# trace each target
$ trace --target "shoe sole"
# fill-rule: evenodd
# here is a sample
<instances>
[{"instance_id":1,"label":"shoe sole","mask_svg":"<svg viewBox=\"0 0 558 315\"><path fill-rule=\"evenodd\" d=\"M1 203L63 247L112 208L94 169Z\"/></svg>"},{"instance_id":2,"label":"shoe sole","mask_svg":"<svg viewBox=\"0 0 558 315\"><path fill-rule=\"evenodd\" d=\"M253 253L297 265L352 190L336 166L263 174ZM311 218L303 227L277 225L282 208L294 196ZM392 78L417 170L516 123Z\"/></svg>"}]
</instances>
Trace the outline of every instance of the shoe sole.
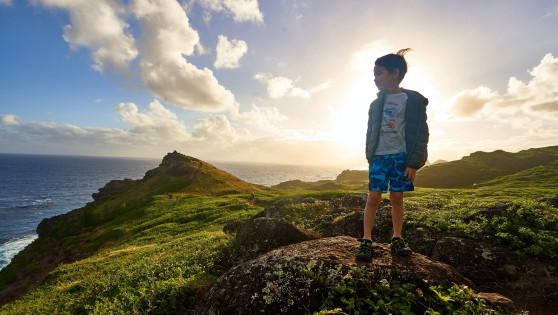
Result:
<instances>
[{"instance_id":1,"label":"shoe sole","mask_svg":"<svg viewBox=\"0 0 558 315\"><path fill-rule=\"evenodd\" d=\"M372 259L372 257L370 256L356 255L356 259L364 261L368 261Z\"/></svg>"}]
</instances>

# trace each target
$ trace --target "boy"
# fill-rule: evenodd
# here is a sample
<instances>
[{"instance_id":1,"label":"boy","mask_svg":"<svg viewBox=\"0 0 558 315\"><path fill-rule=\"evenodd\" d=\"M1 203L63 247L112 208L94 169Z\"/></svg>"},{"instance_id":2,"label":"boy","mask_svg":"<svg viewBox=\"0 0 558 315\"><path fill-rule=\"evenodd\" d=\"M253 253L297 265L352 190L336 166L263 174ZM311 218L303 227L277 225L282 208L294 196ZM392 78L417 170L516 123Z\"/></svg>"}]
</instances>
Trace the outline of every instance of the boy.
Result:
<instances>
[{"instance_id":1,"label":"boy","mask_svg":"<svg viewBox=\"0 0 558 315\"><path fill-rule=\"evenodd\" d=\"M356 258L362 260L371 260L373 248L371 236L377 209L381 201L382 192L387 193L389 182L390 199L392 210L393 236L391 242L391 250L398 255L407 256L412 253L406 240L401 237L403 221L403 192L414 190L413 182L417 170L424 166L427 159L427 147L429 136L426 113L427 99L417 92L400 88L400 84L407 71L407 64L403 56L411 49L403 49L394 54L389 54L379 58L375 61L374 74L374 81L379 90L378 97L370 104L368 127L366 139L366 156L369 163L369 192L364 212L364 236L358 241L361 243Z\"/></svg>"}]
</instances>

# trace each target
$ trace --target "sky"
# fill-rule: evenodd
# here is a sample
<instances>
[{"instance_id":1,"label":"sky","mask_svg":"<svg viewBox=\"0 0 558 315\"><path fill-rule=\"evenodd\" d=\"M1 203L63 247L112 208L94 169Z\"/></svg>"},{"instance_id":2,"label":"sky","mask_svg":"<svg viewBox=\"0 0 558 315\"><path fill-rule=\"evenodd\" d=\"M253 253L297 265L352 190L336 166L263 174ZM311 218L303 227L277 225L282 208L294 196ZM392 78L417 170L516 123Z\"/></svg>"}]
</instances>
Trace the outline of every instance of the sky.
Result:
<instances>
[{"instance_id":1,"label":"sky","mask_svg":"<svg viewBox=\"0 0 558 315\"><path fill-rule=\"evenodd\" d=\"M286 0L0 0L0 153L56 154L160 158L173 150L208 161L234 161L256 163L363 166L368 107L378 92L372 79L375 59L403 48L413 48L406 56L410 69L400 86L418 91L430 100L427 109L430 132L429 161L455 160L476 151L503 150L513 152L534 147L558 145L558 25L558 2L542 0L470 1Z\"/></svg>"}]
</instances>

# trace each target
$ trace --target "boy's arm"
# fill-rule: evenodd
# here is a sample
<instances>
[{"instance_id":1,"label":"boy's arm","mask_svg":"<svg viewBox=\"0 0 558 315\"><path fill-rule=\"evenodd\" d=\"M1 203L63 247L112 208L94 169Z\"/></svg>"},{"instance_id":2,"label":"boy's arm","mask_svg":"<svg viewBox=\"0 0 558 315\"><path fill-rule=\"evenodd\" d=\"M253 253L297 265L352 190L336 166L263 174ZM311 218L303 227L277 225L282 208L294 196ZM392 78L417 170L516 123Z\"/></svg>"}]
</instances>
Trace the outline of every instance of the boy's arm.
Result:
<instances>
[{"instance_id":1,"label":"boy's arm","mask_svg":"<svg viewBox=\"0 0 558 315\"><path fill-rule=\"evenodd\" d=\"M368 113L368 119L367 128L365 150L365 155L369 163L371 162L368 155L369 147L370 143L370 139L372 131L371 122L372 117L372 113L373 103L371 103Z\"/></svg>"},{"instance_id":2,"label":"boy's arm","mask_svg":"<svg viewBox=\"0 0 558 315\"><path fill-rule=\"evenodd\" d=\"M371 135L371 130L372 128L370 126L370 116L369 114L367 129L366 137L365 142L366 140L365 149L365 154L368 161L368 155L369 143L369 139Z\"/></svg>"},{"instance_id":3,"label":"boy's arm","mask_svg":"<svg viewBox=\"0 0 558 315\"><path fill-rule=\"evenodd\" d=\"M426 162L428 157L428 153L427 149L429 138L429 130L427 122L426 106L427 105L423 104L423 109L421 112L421 118L420 125L417 136L416 144L413 151L412 156L409 157L407 164L407 166L413 169L417 170L424 166Z\"/></svg>"}]
</instances>

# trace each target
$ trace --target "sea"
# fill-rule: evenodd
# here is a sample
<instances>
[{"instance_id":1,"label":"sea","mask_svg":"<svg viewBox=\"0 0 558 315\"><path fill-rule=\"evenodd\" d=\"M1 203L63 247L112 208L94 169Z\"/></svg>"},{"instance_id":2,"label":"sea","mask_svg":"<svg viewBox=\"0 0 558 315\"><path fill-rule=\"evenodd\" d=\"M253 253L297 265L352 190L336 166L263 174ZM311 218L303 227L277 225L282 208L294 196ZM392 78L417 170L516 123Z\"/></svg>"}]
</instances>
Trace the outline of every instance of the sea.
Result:
<instances>
[{"instance_id":1,"label":"sea","mask_svg":"<svg viewBox=\"0 0 558 315\"><path fill-rule=\"evenodd\" d=\"M69 156L44 155L0 154L0 269L4 268L18 252L37 238L36 228L42 219L52 217L82 207L87 203L93 201L92 194L111 180L128 178L133 179L142 178L147 171L160 165L161 159ZM270 186L291 180L313 181L334 179L346 168L340 167L258 164L252 164L233 162L207 162L245 181L255 184Z\"/></svg>"}]
</instances>

